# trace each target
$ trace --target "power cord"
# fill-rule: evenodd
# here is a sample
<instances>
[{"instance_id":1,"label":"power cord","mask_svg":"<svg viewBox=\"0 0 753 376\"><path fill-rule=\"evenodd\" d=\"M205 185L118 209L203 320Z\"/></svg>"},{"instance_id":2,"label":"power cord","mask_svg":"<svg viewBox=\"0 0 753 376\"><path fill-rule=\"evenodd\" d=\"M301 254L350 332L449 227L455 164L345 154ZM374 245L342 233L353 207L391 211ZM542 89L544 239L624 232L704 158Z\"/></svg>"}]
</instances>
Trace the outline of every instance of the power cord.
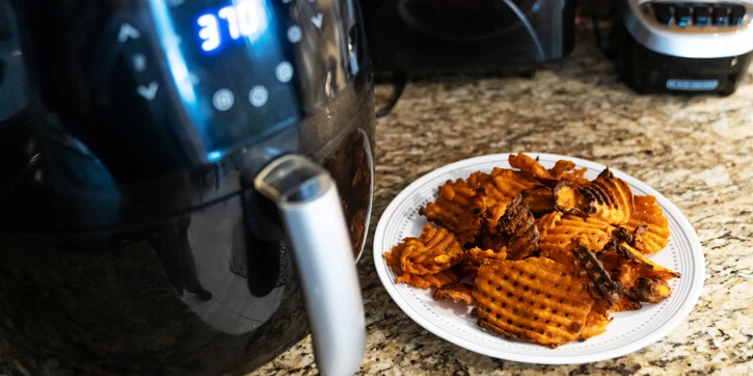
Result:
<instances>
[{"instance_id":1,"label":"power cord","mask_svg":"<svg viewBox=\"0 0 753 376\"><path fill-rule=\"evenodd\" d=\"M404 73L395 71L390 75L390 79L386 82L390 84L394 87L392 95L389 99L386 105L376 111L375 118L380 118L385 116L389 114L392 110L402 95L404 89L407 82L407 78Z\"/></svg>"}]
</instances>

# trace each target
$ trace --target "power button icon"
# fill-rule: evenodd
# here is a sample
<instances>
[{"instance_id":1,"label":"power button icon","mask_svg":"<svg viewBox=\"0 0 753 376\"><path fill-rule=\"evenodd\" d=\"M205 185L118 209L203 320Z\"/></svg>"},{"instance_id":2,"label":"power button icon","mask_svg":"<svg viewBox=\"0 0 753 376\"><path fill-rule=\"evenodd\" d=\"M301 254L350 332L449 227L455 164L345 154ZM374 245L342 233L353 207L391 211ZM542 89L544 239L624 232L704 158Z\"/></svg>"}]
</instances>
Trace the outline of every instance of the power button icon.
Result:
<instances>
[{"instance_id":1,"label":"power button icon","mask_svg":"<svg viewBox=\"0 0 753 376\"><path fill-rule=\"evenodd\" d=\"M215 108L219 111L226 111L232 107L234 103L234 96L232 92L228 89L221 89L216 91L212 99L212 103Z\"/></svg>"}]
</instances>

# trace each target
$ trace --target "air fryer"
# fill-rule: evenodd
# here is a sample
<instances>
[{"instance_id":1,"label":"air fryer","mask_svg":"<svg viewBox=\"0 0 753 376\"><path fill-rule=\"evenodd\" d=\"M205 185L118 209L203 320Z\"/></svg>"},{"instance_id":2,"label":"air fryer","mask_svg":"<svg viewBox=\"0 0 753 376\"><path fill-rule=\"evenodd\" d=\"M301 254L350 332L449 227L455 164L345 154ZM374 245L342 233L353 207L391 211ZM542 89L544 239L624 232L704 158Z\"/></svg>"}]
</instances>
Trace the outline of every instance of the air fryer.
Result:
<instances>
[{"instance_id":1,"label":"air fryer","mask_svg":"<svg viewBox=\"0 0 753 376\"><path fill-rule=\"evenodd\" d=\"M311 333L317 365L323 374L347 374L358 370L365 345L364 316L355 262L364 246L373 196L374 110L371 71L357 2L350 0L283 1L261 0L137 0L115 1L75 0L0 0L0 256L0 337L4 345L0 374L29 375L129 374L210 375L255 369Z\"/></svg>"},{"instance_id":2,"label":"air fryer","mask_svg":"<svg viewBox=\"0 0 753 376\"><path fill-rule=\"evenodd\" d=\"M380 74L396 72L410 76L417 76L474 73L501 73L535 69L539 64L566 56L572 50L575 2L567 0L485 0L460 1L452 0L398 0L376 1L363 1L367 37L376 72Z\"/></svg>"}]
</instances>

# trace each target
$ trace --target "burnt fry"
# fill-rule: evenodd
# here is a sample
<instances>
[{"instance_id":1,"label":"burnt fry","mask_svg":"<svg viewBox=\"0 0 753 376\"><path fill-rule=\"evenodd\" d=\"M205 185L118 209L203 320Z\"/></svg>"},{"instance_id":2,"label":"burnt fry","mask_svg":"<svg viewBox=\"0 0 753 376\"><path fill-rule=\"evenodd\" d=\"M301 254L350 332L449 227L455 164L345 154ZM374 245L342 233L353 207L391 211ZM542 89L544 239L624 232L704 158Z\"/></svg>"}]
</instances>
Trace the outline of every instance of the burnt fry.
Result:
<instances>
[{"instance_id":1,"label":"burnt fry","mask_svg":"<svg viewBox=\"0 0 753 376\"><path fill-rule=\"evenodd\" d=\"M538 250L540 237L537 229L535 225L535 220L533 215L528 208L522 201L522 197L519 194L507 207L505 213L500 219L498 223L498 233L502 235L506 240L507 248L507 259L522 259L531 256Z\"/></svg>"},{"instance_id":2,"label":"burnt fry","mask_svg":"<svg viewBox=\"0 0 753 376\"><path fill-rule=\"evenodd\" d=\"M671 295L671 290L667 282L667 281L654 277L641 277L633 288L628 291L629 295L639 302L658 303L670 297Z\"/></svg>"},{"instance_id":3,"label":"burnt fry","mask_svg":"<svg viewBox=\"0 0 753 376\"><path fill-rule=\"evenodd\" d=\"M605 269L594 253L584 246L578 246L572 251L578 260L581 266L593 284L600 295L611 305L615 303L619 300L619 294L620 286L612 280L609 274Z\"/></svg>"},{"instance_id":4,"label":"burnt fry","mask_svg":"<svg viewBox=\"0 0 753 376\"><path fill-rule=\"evenodd\" d=\"M534 215L540 216L553 211L554 209L554 196L551 188L539 185L522 191L523 202Z\"/></svg>"}]
</instances>

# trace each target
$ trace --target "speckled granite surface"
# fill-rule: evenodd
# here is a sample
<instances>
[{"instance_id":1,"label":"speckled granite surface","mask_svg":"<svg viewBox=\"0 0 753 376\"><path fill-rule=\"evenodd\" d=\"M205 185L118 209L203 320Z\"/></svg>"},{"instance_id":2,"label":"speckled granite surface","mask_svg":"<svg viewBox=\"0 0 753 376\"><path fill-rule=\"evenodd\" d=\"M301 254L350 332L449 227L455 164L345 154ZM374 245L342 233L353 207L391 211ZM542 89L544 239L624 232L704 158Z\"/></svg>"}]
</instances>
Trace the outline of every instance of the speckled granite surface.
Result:
<instances>
[{"instance_id":1,"label":"speckled granite surface","mask_svg":"<svg viewBox=\"0 0 753 376\"><path fill-rule=\"evenodd\" d=\"M589 159L618 168L656 188L679 207L694 226L703 245L706 262L706 279L701 299L689 317L666 338L631 355L608 361L578 366L539 366L492 359L463 349L434 336L409 319L391 299L377 278L370 242L359 265L367 315L368 332L367 349L361 372L370 375L436 375L495 374L500 375L647 374L706 374L753 375L753 182L753 69L735 95L726 98L638 96L619 83L610 63L601 57L586 35L571 57L560 68L538 72L535 78L494 79L461 83L426 83L409 85L394 111L377 122L378 160L372 232L383 210L402 189L420 176L447 163L483 154L518 151L548 152ZM308 338L254 373L254 375L307 375L317 373ZM389 89L380 87L377 94L388 96Z\"/></svg>"}]
</instances>

